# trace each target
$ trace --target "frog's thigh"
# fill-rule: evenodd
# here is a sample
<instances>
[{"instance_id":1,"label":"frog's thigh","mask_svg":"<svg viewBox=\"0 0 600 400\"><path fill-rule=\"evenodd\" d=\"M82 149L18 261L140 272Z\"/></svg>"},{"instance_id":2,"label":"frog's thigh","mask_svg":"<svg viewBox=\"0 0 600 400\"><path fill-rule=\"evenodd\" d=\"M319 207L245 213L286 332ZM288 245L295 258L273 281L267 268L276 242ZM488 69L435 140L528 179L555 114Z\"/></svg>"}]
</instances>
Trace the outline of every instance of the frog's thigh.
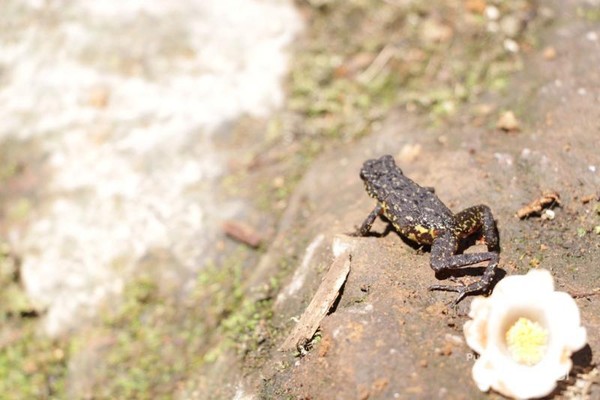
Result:
<instances>
[{"instance_id":1,"label":"frog's thigh","mask_svg":"<svg viewBox=\"0 0 600 400\"><path fill-rule=\"evenodd\" d=\"M474 206L463 210L455 215L455 220L456 228L460 234L467 235L480 229L483 223L482 210L481 206Z\"/></svg>"},{"instance_id":2,"label":"frog's thigh","mask_svg":"<svg viewBox=\"0 0 600 400\"><path fill-rule=\"evenodd\" d=\"M464 237L468 236L477 231L482 230L483 236L489 250L493 251L497 251L498 243L498 236L493 216L489 207L483 204L468 208L456 214L455 219L456 226L458 231L457 234Z\"/></svg>"}]
</instances>

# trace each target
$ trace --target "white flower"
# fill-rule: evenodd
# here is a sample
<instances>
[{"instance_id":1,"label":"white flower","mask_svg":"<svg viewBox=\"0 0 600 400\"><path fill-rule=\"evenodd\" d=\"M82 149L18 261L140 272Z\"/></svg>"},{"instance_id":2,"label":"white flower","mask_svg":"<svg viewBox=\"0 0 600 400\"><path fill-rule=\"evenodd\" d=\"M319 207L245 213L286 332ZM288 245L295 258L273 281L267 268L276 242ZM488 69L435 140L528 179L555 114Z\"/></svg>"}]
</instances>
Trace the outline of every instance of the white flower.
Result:
<instances>
[{"instance_id":1,"label":"white flower","mask_svg":"<svg viewBox=\"0 0 600 400\"><path fill-rule=\"evenodd\" d=\"M573 298L566 293L554 291L554 283L550 272L543 270L531 270L526 275L508 276L497 284L491 296L473 298L469 316L473 319L465 323L464 330L467 344L480 355L473 367L473 378L480 390L487 391L491 388L504 395L520 399L542 397L551 393L556 386L556 381L566 376L572 367L571 354L585 345L587 340L586 329L580 325L580 312Z\"/></svg>"}]
</instances>

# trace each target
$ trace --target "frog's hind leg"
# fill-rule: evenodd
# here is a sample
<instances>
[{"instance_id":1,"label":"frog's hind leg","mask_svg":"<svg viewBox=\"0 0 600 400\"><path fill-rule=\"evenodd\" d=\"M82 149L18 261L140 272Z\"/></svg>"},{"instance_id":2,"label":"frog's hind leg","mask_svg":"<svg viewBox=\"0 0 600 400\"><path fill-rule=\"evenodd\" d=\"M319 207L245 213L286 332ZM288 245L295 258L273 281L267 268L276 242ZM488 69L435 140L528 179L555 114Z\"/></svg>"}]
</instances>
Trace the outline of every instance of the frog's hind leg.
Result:
<instances>
[{"instance_id":1,"label":"frog's hind leg","mask_svg":"<svg viewBox=\"0 0 600 400\"><path fill-rule=\"evenodd\" d=\"M475 264L480 262L489 261L486 269L481 279L468 285L431 285L428 290L441 290L458 292L459 294L453 304L457 304L465 295L475 292L484 292L488 290L492 282L499 259L498 253L491 251L478 253L460 254L455 254L458 247L458 238L450 232L447 232L435 239L432 245L430 263L431 267L436 273L445 270L451 270Z\"/></svg>"},{"instance_id":2,"label":"frog's hind leg","mask_svg":"<svg viewBox=\"0 0 600 400\"><path fill-rule=\"evenodd\" d=\"M489 207L485 205L478 205L476 206L470 207L460 212L455 215L455 224L456 236L463 238L467 237L476 232L481 232L488 251L499 252L499 240L495 222L493 216Z\"/></svg>"}]
</instances>

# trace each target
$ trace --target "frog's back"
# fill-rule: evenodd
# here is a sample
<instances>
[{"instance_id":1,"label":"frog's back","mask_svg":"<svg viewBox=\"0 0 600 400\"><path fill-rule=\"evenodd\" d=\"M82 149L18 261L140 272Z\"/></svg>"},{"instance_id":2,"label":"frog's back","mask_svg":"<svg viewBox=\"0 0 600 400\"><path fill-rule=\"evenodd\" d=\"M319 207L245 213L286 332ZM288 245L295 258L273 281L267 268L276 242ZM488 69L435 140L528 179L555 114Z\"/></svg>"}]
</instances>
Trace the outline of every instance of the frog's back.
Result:
<instances>
[{"instance_id":1,"label":"frog's back","mask_svg":"<svg viewBox=\"0 0 600 400\"><path fill-rule=\"evenodd\" d=\"M429 189L420 186L402 174L402 179L393 179L394 183L386 200L387 206L393 214L404 215L409 222L427 227L434 227L441 229L449 226L453 220L453 214L449 208Z\"/></svg>"}]
</instances>

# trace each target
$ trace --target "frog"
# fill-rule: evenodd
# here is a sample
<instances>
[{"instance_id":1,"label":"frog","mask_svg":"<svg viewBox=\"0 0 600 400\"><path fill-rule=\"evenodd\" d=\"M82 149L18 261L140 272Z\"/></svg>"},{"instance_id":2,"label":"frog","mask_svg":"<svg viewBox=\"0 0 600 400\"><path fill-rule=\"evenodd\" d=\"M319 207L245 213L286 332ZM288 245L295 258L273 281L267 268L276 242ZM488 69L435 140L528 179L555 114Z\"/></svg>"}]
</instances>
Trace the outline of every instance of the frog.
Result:
<instances>
[{"instance_id":1,"label":"frog","mask_svg":"<svg viewBox=\"0 0 600 400\"><path fill-rule=\"evenodd\" d=\"M450 271L487 261L487 265L480 279L467 285L444 285L438 284L429 286L429 290L455 291L459 294L451 304L456 305L466 296L476 293L488 293L491 287L499 261L499 236L495 221L490 208L486 205L482 204L469 207L455 214L435 195L435 189L431 187L422 187L406 176L391 155L384 155L379 158L365 161L360 171L360 175L368 195L376 200L376 205L352 236L368 236L376 217L382 217L402 236L419 245L430 246L430 266L435 272L436 277L442 271ZM463 254L459 250L461 242L477 234L481 236L488 249L484 252Z\"/></svg>"}]
</instances>

